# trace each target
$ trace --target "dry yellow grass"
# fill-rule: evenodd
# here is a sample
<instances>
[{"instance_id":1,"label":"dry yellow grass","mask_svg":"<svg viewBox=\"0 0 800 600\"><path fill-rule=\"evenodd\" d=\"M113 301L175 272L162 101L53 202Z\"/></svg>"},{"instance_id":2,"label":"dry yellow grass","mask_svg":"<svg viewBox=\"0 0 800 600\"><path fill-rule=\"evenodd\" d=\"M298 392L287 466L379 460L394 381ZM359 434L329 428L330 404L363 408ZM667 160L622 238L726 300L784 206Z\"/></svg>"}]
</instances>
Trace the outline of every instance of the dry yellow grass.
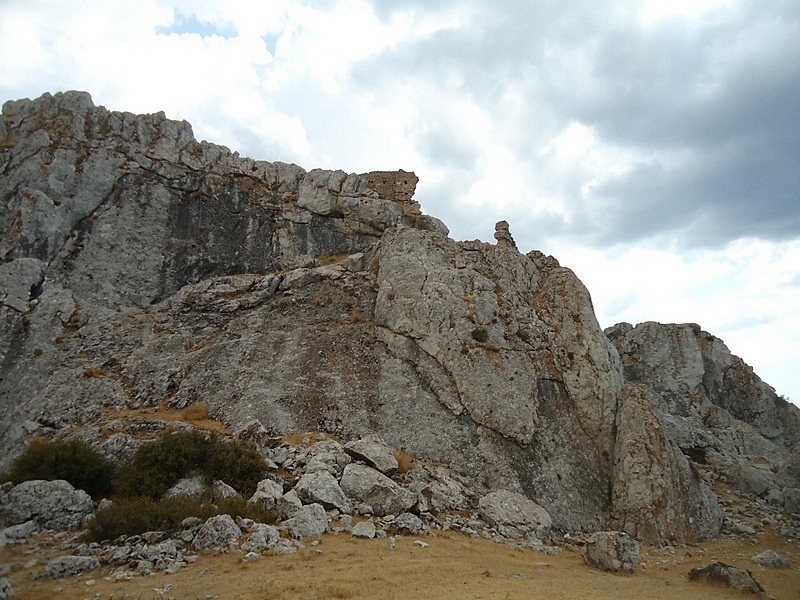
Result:
<instances>
[{"instance_id":1,"label":"dry yellow grass","mask_svg":"<svg viewBox=\"0 0 800 600\"><path fill-rule=\"evenodd\" d=\"M394 452L394 456L398 464L398 473L403 474L408 472L412 470L416 464L416 460L413 455L406 452L398 451Z\"/></svg>"},{"instance_id":2,"label":"dry yellow grass","mask_svg":"<svg viewBox=\"0 0 800 600\"><path fill-rule=\"evenodd\" d=\"M184 409L177 409L167 408L168 399L157 406L134 409L105 409L104 413L108 415L113 414L116 419L129 420L133 418L142 418L150 420L161 420L161 421L190 423L196 428L214 432L224 435L231 435L230 431L222 422L212 419L208 413L208 409L205 402L196 403Z\"/></svg>"},{"instance_id":3,"label":"dry yellow grass","mask_svg":"<svg viewBox=\"0 0 800 600\"><path fill-rule=\"evenodd\" d=\"M209 416L207 404L203 402L192 405L180 411L181 418L188 422L204 421L209 420Z\"/></svg>"},{"instance_id":4,"label":"dry yellow grass","mask_svg":"<svg viewBox=\"0 0 800 600\"><path fill-rule=\"evenodd\" d=\"M398 537L396 549L389 549L385 540L356 540L345 534L323 536L296 555L263 556L253 563L244 563L240 554L201 557L197 562L173 575L140 576L128 581L106 581L107 568L63 581L30 578L30 570L42 571L49 552L43 549L26 555L27 547L11 546L0 554L0 563L39 561L37 565L10 573L18 600L49 598L72 600L90 597L105 600L125 598L145 600L170 597L180 600L204 600L208 598L273 600L301 598L305 600L334 598L361 599L496 599L523 600L580 599L620 599L703 600L747 598L753 596L686 580L689 569L719 560L751 570L769 594L781 600L797 598L800 587L800 573L793 569L776 570L757 567L748 557L769 546L790 559L793 565L800 565L800 548L773 534L764 534L759 545L723 540L673 551L645 548L641 559L649 565L632 576L601 573L586 566L579 555L569 552L553 557L527 550L517 550L482 539L476 540L449 531L423 540L430 545L426 549L413 544L416 538ZM153 589L171 585L170 593L159 596Z\"/></svg>"},{"instance_id":5,"label":"dry yellow grass","mask_svg":"<svg viewBox=\"0 0 800 600\"><path fill-rule=\"evenodd\" d=\"M339 264L349 257L347 254L331 254L327 255L319 256L318 262L319 266L324 266L334 264Z\"/></svg>"}]
</instances>

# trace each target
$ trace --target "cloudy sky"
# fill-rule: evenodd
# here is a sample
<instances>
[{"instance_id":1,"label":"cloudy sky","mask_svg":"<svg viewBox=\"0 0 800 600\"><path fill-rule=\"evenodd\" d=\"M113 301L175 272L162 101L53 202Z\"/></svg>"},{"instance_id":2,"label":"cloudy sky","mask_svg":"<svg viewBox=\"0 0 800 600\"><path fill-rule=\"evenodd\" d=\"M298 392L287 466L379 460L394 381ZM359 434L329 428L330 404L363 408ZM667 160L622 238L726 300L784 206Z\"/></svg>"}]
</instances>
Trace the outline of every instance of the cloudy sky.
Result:
<instances>
[{"instance_id":1,"label":"cloudy sky","mask_svg":"<svg viewBox=\"0 0 800 600\"><path fill-rule=\"evenodd\" d=\"M797 0L435 0L134 0L0 0L0 100L13 99L72 89L88 90L98 105L137 113L161 111L191 123L198 138L220 143L253 158L356 172L402 169L415 171L421 179L416 196L425 211L446 221L455 239L493 240L494 222L506 218L522 252L540 248L574 270L589 288L602 326L624 321L695 322L722 339L780 393L800 403L800 4Z\"/></svg>"}]
</instances>

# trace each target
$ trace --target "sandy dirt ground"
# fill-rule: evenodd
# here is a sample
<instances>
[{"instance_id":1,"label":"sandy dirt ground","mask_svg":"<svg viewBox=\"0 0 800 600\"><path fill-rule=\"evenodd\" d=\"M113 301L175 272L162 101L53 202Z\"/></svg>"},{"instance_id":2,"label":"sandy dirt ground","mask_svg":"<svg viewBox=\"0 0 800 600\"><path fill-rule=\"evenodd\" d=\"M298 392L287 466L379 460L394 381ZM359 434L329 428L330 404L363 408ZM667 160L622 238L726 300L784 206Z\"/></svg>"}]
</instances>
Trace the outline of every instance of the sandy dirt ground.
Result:
<instances>
[{"instance_id":1,"label":"sandy dirt ground","mask_svg":"<svg viewBox=\"0 0 800 600\"><path fill-rule=\"evenodd\" d=\"M675 548L643 548L637 573L630 575L602 573L585 565L580 555L567 550L554 557L530 550L521 550L451 532L442 532L433 537L397 537L395 549L388 548L387 539L358 540L347 534L327 534L306 543L306 548L293 555L276 556L264 555L254 562L244 562L239 552L217 555L202 554L196 562L172 575L160 574L120 581L110 580L108 567L57 582L40 575L49 557L64 554L40 535L37 545L8 546L0 555L0 562L14 566L10 576L18 600L51 598L72 599L132 600L291 599L452 599L645 599L682 600L747 598L748 594L687 580L689 570L719 560L750 571L766 590L766 596L784 600L800 599L800 546L766 530L749 540L720 540L700 545ZM750 558L769 547L791 560L790 569L770 569L757 566ZM414 544L415 540L425 541L427 548Z\"/></svg>"}]
</instances>

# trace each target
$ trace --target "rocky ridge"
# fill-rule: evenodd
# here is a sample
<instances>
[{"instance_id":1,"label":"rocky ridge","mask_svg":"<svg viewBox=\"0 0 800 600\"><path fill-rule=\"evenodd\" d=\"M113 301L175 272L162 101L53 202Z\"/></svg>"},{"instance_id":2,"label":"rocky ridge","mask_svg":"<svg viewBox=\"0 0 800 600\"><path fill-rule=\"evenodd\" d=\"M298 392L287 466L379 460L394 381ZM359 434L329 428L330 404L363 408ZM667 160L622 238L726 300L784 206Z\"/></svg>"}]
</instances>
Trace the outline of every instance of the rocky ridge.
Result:
<instances>
[{"instance_id":1,"label":"rocky ridge","mask_svg":"<svg viewBox=\"0 0 800 600\"><path fill-rule=\"evenodd\" d=\"M572 272L541 252L519 253L505 223L498 224L496 245L451 240L443 223L422 213L412 198L417 176L400 171L355 175L245 159L217 145L194 141L190 126L155 115L116 113L94 106L87 93L69 92L5 103L0 124L0 194L3 200L0 278L0 398L6 418L0 425L4 464L34 436L82 436L119 461L133 453L140 437L167 426L145 416L156 407L180 409L201 403L232 430L265 446L269 437L306 431L325 431L348 443L376 433L391 447L449 467L469 481L476 498L503 491L523 496L546 512L555 531L589 533L613 527L647 543L685 543L714 537L723 525L723 512L708 483L721 476L786 512L797 511L799 418L796 407L783 403L716 339L690 326L619 325L603 333L594 315L589 293ZM355 489L365 479L320 459L324 467L294 493L340 511L373 495ZM384 512L417 511L435 498L413 493ZM354 481L343 496L331 491L330 481ZM145 417L125 418L131 409Z\"/></svg>"}]
</instances>

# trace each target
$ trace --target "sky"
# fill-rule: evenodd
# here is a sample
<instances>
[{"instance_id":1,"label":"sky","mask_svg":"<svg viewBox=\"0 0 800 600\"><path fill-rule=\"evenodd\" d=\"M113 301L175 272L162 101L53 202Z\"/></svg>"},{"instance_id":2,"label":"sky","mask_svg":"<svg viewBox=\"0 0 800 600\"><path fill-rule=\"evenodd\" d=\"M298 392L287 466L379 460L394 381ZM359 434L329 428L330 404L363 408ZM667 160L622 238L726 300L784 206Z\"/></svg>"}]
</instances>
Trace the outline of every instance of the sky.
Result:
<instances>
[{"instance_id":1,"label":"sky","mask_svg":"<svg viewBox=\"0 0 800 600\"><path fill-rule=\"evenodd\" d=\"M625 321L694 322L718 337L781 394L800 404L800 4L797 0L435 0L103 0L0 0L0 101L76 89L91 92L95 104L136 113L158 112L190 122L197 138L219 143L252 158L354 172L404 169L420 176L416 197L425 212L445 221L453 238L493 241L494 222L507 219L520 251L541 250L575 271L590 291L602 327Z\"/></svg>"}]
</instances>

